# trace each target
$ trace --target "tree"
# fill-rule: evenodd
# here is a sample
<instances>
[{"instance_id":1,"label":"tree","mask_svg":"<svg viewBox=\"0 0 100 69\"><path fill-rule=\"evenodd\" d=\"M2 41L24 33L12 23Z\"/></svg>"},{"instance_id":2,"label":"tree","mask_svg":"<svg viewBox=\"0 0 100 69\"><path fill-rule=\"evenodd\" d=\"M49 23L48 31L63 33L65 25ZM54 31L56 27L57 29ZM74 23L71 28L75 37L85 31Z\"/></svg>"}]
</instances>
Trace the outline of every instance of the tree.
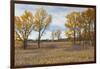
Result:
<instances>
[{"instance_id":1,"label":"tree","mask_svg":"<svg viewBox=\"0 0 100 69\"><path fill-rule=\"evenodd\" d=\"M56 36L59 41L61 35L61 31L62 30L58 29L55 31L55 38Z\"/></svg>"},{"instance_id":2,"label":"tree","mask_svg":"<svg viewBox=\"0 0 100 69\"><path fill-rule=\"evenodd\" d=\"M40 41L43 34L48 27L51 21L51 15L48 14L45 9L41 8L37 9L37 10L34 16L34 30L38 32L38 48L40 48Z\"/></svg>"},{"instance_id":3,"label":"tree","mask_svg":"<svg viewBox=\"0 0 100 69\"><path fill-rule=\"evenodd\" d=\"M53 30L51 33L52 40L54 40L55 36L55 32Z\"/></svg>"},{"instance_id":4,"label":"tree","mask_svg":"<svg viewBox=\"0 0 100 69\"><path fill-rule=\"evenodd\" d=\"M74 35L73 39L75 39L73 41L75 45L76 38L77 30L80 30L79 25L80 25L79 20L80 12L73 12L69 14L66 16L66 21L65 26L71 30L73 31L73 37Z\"/></svg>"},{"instance_id":5,"label":"tree","mask_svg":"<svg viewBox=\"0 0 100 69\"><path fill-rule=\"evenodd\" d=\"M27 46L27 41L28 37L30 34L33 28L33 16L31 12L26 10L23 12L25 13L20 16L15 16L15 21L14 19L15 25L15 31L18 36L19 37L22 42L23 40L23 46L25 50Z\"/></svg>"},{"instance_id":6,"label":"tree","mask_svg":"<svg viewBox=\"0 0 100 69\"><path fill-rule=\"evenodd\" d=\"M74 36L73 35L74 31L72 30L67 30L66 32L65 30L65 35L67 38L67 39L71 40Z\"/></svg>"},{"instance_id":7,"label":"tree","mask_svg":"<svg viewBox=\"0 0 100 69\"><path fill-rule=\"evenodd\" d=\"M56 31L52 31L51 35L53 40L56 38L59 40L61 36L61 30L59 29L54 30Z\"/></svg>"},{"instance_id":8,"label":"tree","mask_svg":"<svg viewBox=\"0 0 100 69\"><path fill-rule=\"evenodd\" d=\"M95 18L95 9L91 8L88 8L87 10L82 13L82 15L84 20L83 27L84 25L83 29L84 27L85 36L83 37L88 37L84 40L88 40L89 45L90 44L94 42L92 42L94 39L92 35L91 37L91 32L95 32L94 31L95 22L94 24Z\"/></svg>"},{"instance_id":9,"label":"tree","mask_svg":"<svg viewBox=\"0 0 100 69\"><path fill-rule=\"evenodd\" d=\"M66 18L67 19L65 25L66 27L75 32L73 33L74 39L74 43L75 45L75 41L79 41L81 43L82 40L84 45L85 43L85 45L89 43L89 44L94 43L92 41L94 40L93 36L94 34L95 28L94 30L95 25L94 20L95 22L95 9L91 8L88 8L88 9L82 12L73 12L67 15ZM90 34L93 33L93 35ZM87 41L88 43L86 43Z\"/></svg>"},{"instance_id":10,"label":"tree","mask_svg":"<svg viewBox=\"0 0 100 69\"><path fill-rule=\"evenodd\" d=\"M15 36L14 40L17 41L15 40L20 40L20 37L16 34L18 33L14 32L14 38Z\"/></svg>"}]
</instances>

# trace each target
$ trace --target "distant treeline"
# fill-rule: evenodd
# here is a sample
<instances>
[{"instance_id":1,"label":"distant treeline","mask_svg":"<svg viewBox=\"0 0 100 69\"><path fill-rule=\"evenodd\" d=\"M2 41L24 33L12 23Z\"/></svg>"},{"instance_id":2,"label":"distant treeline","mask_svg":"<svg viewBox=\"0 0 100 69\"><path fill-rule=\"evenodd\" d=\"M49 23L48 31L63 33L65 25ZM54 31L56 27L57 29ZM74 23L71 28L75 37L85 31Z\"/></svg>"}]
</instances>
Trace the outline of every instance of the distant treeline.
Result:
<instances>
[{"instance_id":1,"label":"distant treeline","mask_svg":"<svg viewBox=\"0 0 100 69\"><path fill-rule=\"evenodd\" d=\"M41 40L41 42L55 42L66 41L70 41L68 39L64 39L54 40L44 39L46 40ZM39 40L33 40L29 39L31 40L27 40L27 42L34 42L34 43L38 41ZM16 40L19 41L21 40Z\"/></svg>"}]
</instances>

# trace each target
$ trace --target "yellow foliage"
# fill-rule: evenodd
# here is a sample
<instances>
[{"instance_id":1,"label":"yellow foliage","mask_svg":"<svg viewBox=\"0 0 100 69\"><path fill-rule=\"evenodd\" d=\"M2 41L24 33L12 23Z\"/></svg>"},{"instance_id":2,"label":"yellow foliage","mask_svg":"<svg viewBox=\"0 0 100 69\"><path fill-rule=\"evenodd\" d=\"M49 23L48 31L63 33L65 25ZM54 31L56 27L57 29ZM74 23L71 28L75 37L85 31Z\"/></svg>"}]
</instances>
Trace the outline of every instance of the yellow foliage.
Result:
<instances>
[{"instance_id":1,"label":"yellow foliage","mask_svg":"<svg viewBox=\"0 0 100 69\"><path fill-rule=\"evenodd\" d=\"M37 9L37 10L34 16L34 27L36 28L33 28L37 31L44 29L43 28L48 26L51 21L51 15L48 15L45 9L41 8Z\"/></svg>"}]
</instances>

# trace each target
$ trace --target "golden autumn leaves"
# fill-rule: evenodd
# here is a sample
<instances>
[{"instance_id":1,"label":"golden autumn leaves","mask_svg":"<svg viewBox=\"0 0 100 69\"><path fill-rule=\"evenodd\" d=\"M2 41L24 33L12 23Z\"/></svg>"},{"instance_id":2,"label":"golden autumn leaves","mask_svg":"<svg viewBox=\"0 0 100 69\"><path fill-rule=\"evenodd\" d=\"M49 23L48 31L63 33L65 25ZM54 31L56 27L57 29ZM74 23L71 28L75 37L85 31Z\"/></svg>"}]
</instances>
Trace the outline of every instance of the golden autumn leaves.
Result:
<instances>
[{"instance_id":1,"label":"golden autumn leaves","mask_svg":"<svg viewBox=\"0 0 100 69\"><path fill-rule=\"evenodd\" d=\"M41 8L37 9L34 15L30 11L26 10L24 12L21 16L15 16L15 33L16 31L15 36L16 34L18 38L23 41L23 44L24 48L27 48L27 41L29 36L32 31L33 30L38 32L38 48L40 48L40 41L43 34L48 27L52 20L52 16L49 14L47 12L44 8ZM95 10L91 8L87 9L86 11L82 12L73 12L69 14L64 18L66 18L65 27L66 27L69 29L65 31L65 35L69 38L73 38L74 40L74 44L75 42L75 38L78 37L79 39L80 40L85 37L88 40L92 41L92 39L88 39L94 36L92 35L90 36L90 33L94 33L94 30L91 31L91 29L94 29L95 13ZM53 31L52 36L53 37L55 37L56 34L58 39L59 39L61 32L61 30L59 30L55 32L59 34L57 35L56 33L55 35ZM89 35L90 37L86 37ZM85 33L87 34L84 34Z\"/></svg>"},{"instance_id":2,"label":"golden autumn leaves","mask_svg":"<svg viewBox=\"0 0 100 69\"><path fill-rule=\"evenodd\" d=\"M66 31L66 35L71 38L74 38L74 45L76 40L77 42L77 38L79 42L80 41L82 40L83 41L87 41L87 40L91 42L92 44L93 42L92 41L94 40L94 36L95 30L94 32L95 27L94 29L95 23L95 9L91 8L87 9L86 11L80 12L73 12L66 16L66 20L67 18L65 25L68 29L69 28L70 29Z\"/></svg>"},{"instance_id":3,"label":"golden autumn leaves","mask_svg":"<svg viewBox=\"0 0 100 69\"><path fill-rule=\"evenodd\" d=\"M39 10L38 8L34 16L33 15L30 11L25 10L24 14L20 16L15 16L15 31L24 42L23 45L24 43L24 48L26 48L27 44L27 40L29 35L33 29L34 30L37 31L39 33L38 38L38 47L40 47L40 41L41 37L48 26L51 21L51 15L48 14L45 9L41 8Z\"/></svg>"},{"instance_id":4,"label":"golden autumn leaves","mask_svg":"<svg viewBox=\"0 0 100 69\"><path fill-rule=\"evenodd\" d=\"M38 35L38 46L40 49L40 40L47 27L49 26L49 23L51 23L51 15L50 15L46 12L47 11L42 8L41 8L37 10L34 16L34 21L33 26L34 24L34 29L36 32L37 30L39 34Z\"/></svg>"}]
</instances>

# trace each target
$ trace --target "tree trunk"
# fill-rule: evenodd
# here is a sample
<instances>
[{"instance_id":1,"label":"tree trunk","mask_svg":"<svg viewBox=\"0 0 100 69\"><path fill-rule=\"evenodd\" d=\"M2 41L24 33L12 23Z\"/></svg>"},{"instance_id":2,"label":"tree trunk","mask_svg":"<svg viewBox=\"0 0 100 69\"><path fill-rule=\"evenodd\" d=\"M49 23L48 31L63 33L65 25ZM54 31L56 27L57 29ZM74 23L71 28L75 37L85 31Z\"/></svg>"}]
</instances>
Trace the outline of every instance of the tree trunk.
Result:
<instances>
[{"instance_id":1,"label":"tree trunk","mask_svg":"<svg viewBox=\"0 0 100 69\"><path fill-rule=\"evenodd\" d=\"M95 23L93 23L94 25L94 27L91 28L93 28L92 39L92 46L95 46L96 42L96 32L95 28Z\"/></svg>"},{"instance_id":2,"label":"tree trunk","mask_svg":"<svg viewBox=\"0 0 100 69\"><path fill-rule=\"evenodd\" d=\"M75 29L74 32L74 41L73 39L74 46L76 44L75 41L76 40L75 35Z\"/></svg>"},{"instance_id":3,"label":"tree trunk","mask_svg":"<svg viewBox=\"0 0 100 69\"><path fill-rule=\"evenodd\" d=\"M81 45L81 29L79 32L79 45Z\"/></svg>"},{"instance_id":4,"label":"tree trunk","mask_svg":"<svg viewBox=\"0 0 100 69\"><path fill-rule=\"evenodd\" d=\"M83 47L87 46L86 45L86 41L87 35L86 37L87 31L86 33L86 28L85 26L84 32L83 43Z\"/></svg>"},{"instance_id":5,"label":"tree trunk","mask_svg":"<svg viewBox=\"0 0 100 69\"><path fill-rule=\"evenodd\" d=\"M40 48L40 32L39 30L38 39L38 48Z\"/></svg>"},{"instance_id":6,"label":"tree trunk","mask_svg":"<svg viewBox=\"0 0 100 69\"><path fill-rule=\"evenodd\" d=\"M90 32L91 28L91 24L89 22L89 40L88 38L89 42L90 47L91 45L91 41L92 43L91 37L92 39L91 34L91 30Z\"/></svg>"},{"instance_id":7,"label":"tree trunk","mask_svg":"<svg viewBox=\"0 0 100 69\"><path fill-rule=\"evenodd\" d=\"M23 45L25 50L27 47L27 39L24 39Z\"/></svg>"},{"instance_id":8,"label":"tree trunk","mask_svg":"<svg viewBox=\"0 0 100 69\"><path fill-rule=\"evenodd\" d=\"M59 35L58 37L58 41L60 39Z\"/></svg>"}]
</instances>

